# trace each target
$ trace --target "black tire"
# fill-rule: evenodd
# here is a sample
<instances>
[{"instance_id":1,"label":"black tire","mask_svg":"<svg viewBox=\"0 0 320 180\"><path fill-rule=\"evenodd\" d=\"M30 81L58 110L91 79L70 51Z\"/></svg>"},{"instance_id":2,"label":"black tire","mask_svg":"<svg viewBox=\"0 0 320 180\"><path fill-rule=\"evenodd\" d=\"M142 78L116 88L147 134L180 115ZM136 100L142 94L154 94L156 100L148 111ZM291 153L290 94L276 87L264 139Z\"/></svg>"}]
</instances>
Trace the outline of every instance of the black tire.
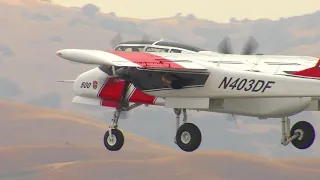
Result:
<instances>
[{"instance_id":1,"label":"black tire","mask_svg":"<svg viewBox=\"0 0 320 180\"><path fill-rule=\"evenodd\" d=\"M107 150L108 149L110 151L117 151L121 149L124 143L124 136L122 132L118 129L112 129L111 133L115 138L115 142L111 144L110 140L109 142L108 140L109 136L109 130L105 133L104 138L104 144Z\"/></svg>"},{"instance_id":2,"label":"black tire","mask_svg":"<svg viewBox=\"0 0 320 180\"><path fill-rule=\"evenodd\" d=\"M202 139L202 137L200 129L195 125L191 123L185 123L178 128L176 135L176 142L179 147L184 151L189 152L191 152L195 150L200 146ZM185 134L186 131L190 136L190 138L189 142L184 142L182 135Z\"/></svg>"},{"instance_id":3,"label":"black tire","mask_svg":"<svg viewBox=\"0 0 320 180\"><path fill-rule=\"evenodd\" d=\"M290 135L293 136L296 130L300 129L303 133L302 139L300 141L299 137L295 139L291 142L293 146L294 146L299 149L306 149L310 147L313 143L315 138L315 131L313 127L309 122L304 121L300 121L293 125L293 126L290 131Z\"/></svg>"}]
</instances>

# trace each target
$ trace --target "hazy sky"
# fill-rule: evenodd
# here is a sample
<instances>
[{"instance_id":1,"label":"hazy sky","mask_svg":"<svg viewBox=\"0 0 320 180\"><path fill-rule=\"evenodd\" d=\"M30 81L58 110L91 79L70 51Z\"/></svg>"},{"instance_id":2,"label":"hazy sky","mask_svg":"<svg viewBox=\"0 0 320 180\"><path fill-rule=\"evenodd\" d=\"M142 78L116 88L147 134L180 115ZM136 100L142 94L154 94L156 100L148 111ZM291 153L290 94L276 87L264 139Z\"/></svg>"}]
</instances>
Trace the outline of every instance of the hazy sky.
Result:
<instances>
[{"instance_id":1,"label":"hazy sky","mask_svg":"<svg viewBox=\"0 0 320 180\"><path fill-rule=\"evenodd\" d=\"M88 3L92 3L100 7L102 12L116 12L117 16L122 16L138 18L154 18L170 16L174 15L179 12L185 14L192 13L198 17L222 22L228 21L232 17L239 19L247 18L251 19L262 18L277 19L280 17L285 17L315 12L315 11L320 10L319 0L197 0L193 1L187 0L131 0L114 1L108 0L53 0L54 3L62 4L66 6L81 6Z\"/></svg>"}]
</instances>

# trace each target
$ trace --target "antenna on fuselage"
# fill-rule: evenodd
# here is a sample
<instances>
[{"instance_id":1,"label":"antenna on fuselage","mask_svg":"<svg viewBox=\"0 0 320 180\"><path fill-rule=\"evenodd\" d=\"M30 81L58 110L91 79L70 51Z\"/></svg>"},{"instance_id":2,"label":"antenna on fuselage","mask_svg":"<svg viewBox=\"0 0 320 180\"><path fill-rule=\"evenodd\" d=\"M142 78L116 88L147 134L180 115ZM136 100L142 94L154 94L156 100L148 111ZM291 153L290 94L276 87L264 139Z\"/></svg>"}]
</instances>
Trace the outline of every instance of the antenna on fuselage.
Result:
<instances>
[{"instance_id":1,"label":"antenna on fuselage","mask_svg":"<svg viewBox=\"0 0 320 180\"><path fill-rule=\"evenodd\" d=\"M277 69L274 73L274 76L276 74L282 65L283 61L281 61L281 63Z\"/></svg>"},{"instance_id":2,"label":"antenna on fuselage","mask_svg":"<svg viewBox=\"0 0 320 180\"><path fill-rule=\"evenodd\" d=\"M159 40L154 42L152 45L154 45L159 42L164 41L164 38L162 38Z\"/></svg>"},{"instance_id":3,"label":"antenna on fuselage","mask_svg":"<svg viewBox=\"0 0 320 180\"><path fill-rule=\"evenodd\" d=\"M252 69L251 67L250 72L252 72L254 67L259 64L257 63L260 61L261 57L260 55L258 59L255 63L253 63ZM247 62L248 62L248 61L247 60Z\"/></svg>"},{"instance_id":4,"label":"antenna on fuselage","mask_svg":"<svg viewBox=\"0 0 320 180\"><path fill-rule=\"evenodd\" d=\"M147 45L145 46L143 51L147 51L145 50L149 47L153 47L152 46L159 42L164 41L164 39L162 37L160 40L156 41L150 45Z\"/></svg>"},{"instance_id":5,"label":"antenna on fuselage","mask_svg":"<svg viewBox=\"0 0 320 180\"><path fill-rule=\"evenodd\" d=\"M218 68L219 67L221 60L222 62L223 56L226 54L222 54L218 63L217 64Z\"/></svg>"}]
</instances>

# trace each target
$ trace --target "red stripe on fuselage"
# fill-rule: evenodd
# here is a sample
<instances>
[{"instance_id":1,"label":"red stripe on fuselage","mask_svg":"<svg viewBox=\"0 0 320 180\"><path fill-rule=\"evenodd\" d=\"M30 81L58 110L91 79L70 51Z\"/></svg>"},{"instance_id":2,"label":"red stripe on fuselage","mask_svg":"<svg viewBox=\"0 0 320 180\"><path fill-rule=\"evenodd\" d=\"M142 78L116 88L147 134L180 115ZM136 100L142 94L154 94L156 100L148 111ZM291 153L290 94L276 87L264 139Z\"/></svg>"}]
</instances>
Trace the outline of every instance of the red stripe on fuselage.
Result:
<instances>
[{"instance_id":1,"label":"red stripe on fuselage","mask_svg":"<svg viewBox=\"0 0 320 180\"><path fill-rule=\"evenodd\" d=\"M319 59L315 66L310 68L305 69L300 71L294 72L293 75L304 76L308 77L312 77L319 78L320 76L320 57Z\"/></svg>"},{"instance_id":2,"label":"red stripe on fuselage","mask_svg":"<svg viewBox=\"0 0 320 180\"><path fill-rule=\"evenodd\" d=\"M108 78L105 83L100 92L97 96L102 99L102 106L106 106L113 107L113 105L112 104L116 105L115 103L117 103L120 101L122 92L124 85L124 80L120 80L113 78ZM149 95L136 88L133 91L132 95L129 98L129 102L136 103L149 104L153 104L156 97L152 96ZM115 101L113 104L112 101ZM107 105L107 104L111 104L111 105Z\"/></svg>"},{"instance_id":3,"label":"red stripe on fuselage","mask_svg":"<svg viewBox=\"0 0 320 180\"><path fill-rule=\"evenodd\" d=\"M139 103L146 104L153 104L155 99L157 98L153 96L151 96L149 95L136 88L135 88L133 93L129 99L129 102Z\"/></svg>"},{"instance_id":4,"label":"red stripe on fuselage","mask_svg":"<svg viewBox=\"0 0 320 180\"><path fill-rule=\"evenodd\" d=\"M114 51L106 51L108 52L116 55L126 59L139 65L143 67L160 68L170 68L183 69L184 67L178 64L163 57L148 53L144 52L134 52Z\"/></svg>"},{"instance_id":5,"label":"red stripe on fuselage","mask_svg":"<svg viewBox=\"0 0 320 180\"><path fill-rule=\"evenodd\" d=\"M122 91L124 85L124 81L122 80L117 80L114 78L108 78L105 83L100 92L98 95L101 99L115 101L119 101L121 97Z\"/></svg>"},{"instance_id":6,"label":"red stripe on fuselage","mask_svg":"<svg viewBox=\"0 0 320 180\"><path fill-rule=\"evenodd\" d=\"M117 103L117 101L103 100L102 99L101 106L105 106L109 107L118 108L120 104L119 100Z\"/></svg>"}]
</instances>

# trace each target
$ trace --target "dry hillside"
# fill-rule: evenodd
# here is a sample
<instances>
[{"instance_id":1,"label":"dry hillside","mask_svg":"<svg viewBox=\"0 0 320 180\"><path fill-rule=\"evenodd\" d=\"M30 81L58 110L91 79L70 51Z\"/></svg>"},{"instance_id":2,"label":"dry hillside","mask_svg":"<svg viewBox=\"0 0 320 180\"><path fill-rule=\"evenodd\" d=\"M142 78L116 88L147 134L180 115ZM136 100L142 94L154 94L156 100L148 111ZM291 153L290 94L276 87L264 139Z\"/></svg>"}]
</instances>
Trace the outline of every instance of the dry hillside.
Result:
<instances>
[{"instance_id":1,"label":"dry hillside","mask_svg":"<svg viewBox=\"0 0 320 180\"><path fill-rule=\"evenodd\" d=\"M109 152L104 149L102 142L102 137L107 126L103 123L83 116L51 109L30 106L8 101L0 101L1 120L0 125L1 129L0 144L0 179L40 179L99 179L106 178L123 180L174 179L194 179L198 178L215 180L240 179L252 180L257 179L277 179L286 180L301 179L316 180L320 175L320 160L316 159L268 159L244 154L222 151L199 151L192 153L186 153L179 150L173 150L132 134L125 132L126 141L123 149L118 152Z\"/></svg>"}]
</instances>

